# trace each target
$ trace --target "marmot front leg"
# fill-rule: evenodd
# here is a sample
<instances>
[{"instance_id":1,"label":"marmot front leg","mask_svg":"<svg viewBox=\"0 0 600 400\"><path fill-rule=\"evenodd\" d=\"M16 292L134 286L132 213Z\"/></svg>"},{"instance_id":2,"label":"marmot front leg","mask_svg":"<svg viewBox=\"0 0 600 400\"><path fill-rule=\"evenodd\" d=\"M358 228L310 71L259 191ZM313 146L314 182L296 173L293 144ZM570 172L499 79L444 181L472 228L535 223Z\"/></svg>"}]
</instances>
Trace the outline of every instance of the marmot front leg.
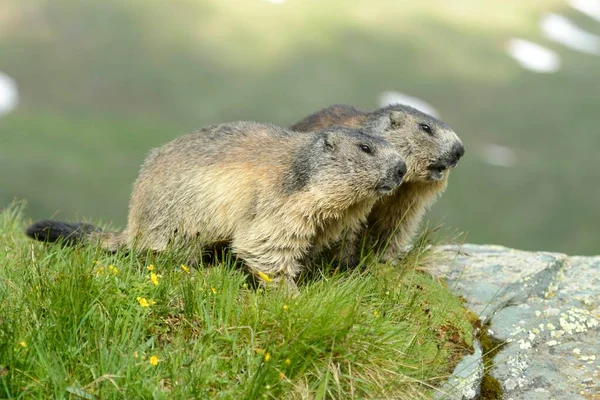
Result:
<instances>
[{"instance_id":1,"label":"marmot front leg","mask_svg":"<svg viewBox=\"0 0 600 400\"><path fill-rule=\"evenodd\" d=\"M333 261L339 264L342 269L351 269L356 267L360 263L359 242L363 228L362 224L351 227L347 229L335 249L335 253L333 255Z\"/></svg>"},{"instance_id":2,"label":"marmot front leg","mask_svg":"<svg viewBox=\"0 0 600 400\"><path fill-rule=\"evenodd\" d=\"M293 291L297 290L295 280L298 275L305 267L299 262L306 254L308 247L308 239L305 244L303 240L292 240L289 235L274 233L270 233L268 237L258 234L255 229L235 236L232 243L233 251L244 260L247 266L253 274L260 276L259 273L267 275L273 282L277 284L281 282L287 289Z\"/></svg>"}]
</instances>

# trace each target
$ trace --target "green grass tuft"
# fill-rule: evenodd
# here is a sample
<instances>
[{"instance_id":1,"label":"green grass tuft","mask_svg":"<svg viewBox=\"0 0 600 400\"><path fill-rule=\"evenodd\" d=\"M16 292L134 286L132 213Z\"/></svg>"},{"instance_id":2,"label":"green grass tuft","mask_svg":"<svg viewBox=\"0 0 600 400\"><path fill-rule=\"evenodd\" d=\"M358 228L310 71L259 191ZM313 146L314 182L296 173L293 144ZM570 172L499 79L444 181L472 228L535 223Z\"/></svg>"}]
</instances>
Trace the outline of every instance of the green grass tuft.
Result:
<instances>
[{"instance_id":1,"label":"green grass tuft","mask_svg":"<svg viewBox=\"0 0 600 400\"><path fill-rule=\"evenodd\" d=\"M256 289L248 275L234 262L186 271L173 255L161 255L148 260L139 255L109 255L95 248L69 248L32 242L23 235L22 206L10 206L0 216L0 294L0 398L24 397L135 398L280 398L363 398L368 397L423 398L450 373L461 355L470 351L472 328L465 310L443 285L418 269L436 260L434 254L426 250L425 241L420 241L402 266L369 265L351 272L324 272L301 283L299 295L292 298L276 290ZM149 262L153 265L158 285L152 282Z\"/></svg>"}]
</instances>

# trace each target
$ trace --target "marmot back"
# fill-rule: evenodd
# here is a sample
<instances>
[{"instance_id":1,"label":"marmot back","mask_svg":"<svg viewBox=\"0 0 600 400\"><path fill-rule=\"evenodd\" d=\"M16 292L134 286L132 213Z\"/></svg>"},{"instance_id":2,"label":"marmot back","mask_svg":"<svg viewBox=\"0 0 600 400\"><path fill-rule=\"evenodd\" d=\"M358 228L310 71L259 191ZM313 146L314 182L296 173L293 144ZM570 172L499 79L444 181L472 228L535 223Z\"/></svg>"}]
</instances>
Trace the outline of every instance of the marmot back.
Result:
<instances>
[{"instance_id":1,"label":"marmot back","mask_svg":"<svg viewBox=\"0 0 600 400\"><path fill-rule=\"evenodd\" d=\"M169 246L207 246L227 242L253 272L263 272L291 283L302 268L302 260L338 240L345 231L358 231L375 201L381 196L391 193L401 182L407 167L395 149L384 139L367 135L358 130L334 128L309 134L288 131L273 125L245 122L210 126L179 138L151 151L142 166L132 192L126 229L121 233L101 232L74 226L81 233L74 236L89 241L98 241L103 248L113 251L124 247L164 252ZM28 230L29 235L40 240L62 236L53 231L56 221L42 221Z\"/></svg>"},{"instance_id":2,"label":"marmot back","mask_svg":"<svg viewBox=\"0 0 600 400\"><path fill-rule=\"evenodd\" d=\"M406 162L408 171L403 184L395 193L377 202L369 216L368 227L372 241L370 245L378 245L383 251L383 260L393 260L409 245L425 212L446 188L450 168L455 166L464 153L463 144L451 127L435 118L406 105L396 104L373 111L362 111L348 105L333 105L317 112L294 124L290 129L297 131L308 132L335 126L365 129L370 134L381 136L390 142Z\"/></svg>"}]
</instances>

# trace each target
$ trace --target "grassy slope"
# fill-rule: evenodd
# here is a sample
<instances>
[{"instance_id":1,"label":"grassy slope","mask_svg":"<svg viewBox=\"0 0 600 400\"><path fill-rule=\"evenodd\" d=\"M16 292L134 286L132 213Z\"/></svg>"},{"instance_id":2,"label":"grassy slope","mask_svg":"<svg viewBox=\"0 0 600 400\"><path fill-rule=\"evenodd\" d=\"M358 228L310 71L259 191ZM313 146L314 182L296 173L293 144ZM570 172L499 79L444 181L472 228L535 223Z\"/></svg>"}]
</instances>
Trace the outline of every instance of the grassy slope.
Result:
<instances>
[{"instance_id":1,"label":"grassy slope","mask_svg":"<svg viewBox=\"0 0 600 400\"><path fill-rule=\"evenodd\" d=\"M39 219L60 211L63 219L81 215L124 223L128 193L146 151L182 133L210 123L241 119L255 119L288 125L308 113L332 103L341 102L372 108L380 91L393 89L419 96L433 103L467 143L467 155L453 175L448 191L434 210L433 216L470 233L468 240L578 253L597 253L600 186L595 152L600 145L596 113L600 93L599 58L568 50L541 38L537 24L544 11L562 12L591 32L600 33L598 23L566 8L559 0L521 0L386 2L350 0L344 2L292 1L278 7L263 1L122 1L70 2L26 0L0 3L0 69L17 79L22 98L20 109L0 119L0 205L6 205L15 197L29 200L28 215ZM554 75L536 74L522 70L504 54L503 44L514 35L550 46L563 57L564 69ZM515 168L496 168L478 160L476 148L485 141L516 147L520 162Z\"/></svg>"},{"instance_id":2,"label":"grassy slope","mask_svg":"<svg viewBox=\"0 0 600 400\"><path fill-rule=\"evenodd\" d=\"M375 265L350 273L331 273L305 281L297 298L287 298L277 291L254 290L244 271L229 265L186 271L170 255L143 262L143 257L109 256L94 248L70 249L29 242L22 233L23 223L19 207L10 207L0 217L0 397L38 397L94 394L102 398L203 398L207 397L238 398L277 397L284 393L288 397L379 398L418 398L443 380L457 360L470 346L472 329L458 299L427 275L415 270L435 261L421 243L407 260L402 270ZM152 283L147 267L150 261L159 277L157 286ZM138 297L157 303L142 308ZM155 367L149 362L154 355L160 360Z\"/></svg>"}]
</instances>

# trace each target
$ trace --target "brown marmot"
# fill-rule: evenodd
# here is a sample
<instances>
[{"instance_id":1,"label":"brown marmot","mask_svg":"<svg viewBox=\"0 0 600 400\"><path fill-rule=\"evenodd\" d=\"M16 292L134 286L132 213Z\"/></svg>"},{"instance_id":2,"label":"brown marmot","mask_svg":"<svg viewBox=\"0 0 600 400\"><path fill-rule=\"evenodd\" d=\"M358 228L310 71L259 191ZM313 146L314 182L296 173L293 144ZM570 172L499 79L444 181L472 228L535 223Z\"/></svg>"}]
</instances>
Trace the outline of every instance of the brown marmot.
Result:
<instances>
[{"instance_id":1,"label":"brown marmot","mask_svg":"<svg viewBox=\"0 0 600 400\"><path fill-rule=\"evenodd\" d=\"M295 131L309 132L335 126L367 129L370 134L380 135L389 141L398 151L407 164L408 171L401 186L391 195L381 199L376 203L368 217L368 235L370 244L379 246L381 260L386 261L393 261L409 246L414 235L425 212L446 188L450 168L456 165L465 152L462 142L451 127L435 118L406 105L395 104L372 111L362 111L348 105L334 105L321 110L305 118L290 128Z\"/></svg>"},{"instance_id":2,"label":"brown marmot","mask_svg":"<svg viewBox=\"0 0 600 400\"><path fill-rule=\"evenodd\" d=\"M179 247L228 243L253 273L261 272L291 284L303 267L302 262L339 239L343 233L356 237L372 206L379 197L391 193L401 182L408 168L397 152L385 139L368 135L359 130L344 128L331 128L311 134L292 132L273 125L250 122L239 122L211 126L178 138L150 152L142 166L131 195L127 226L123 232L102 232L88 224L71 224L48 220L35 223L26 230L28 236L43 241L98 242L102 248L113 251L121 248L162 251L174 243Z\"/></svg>"}]
</instances>

